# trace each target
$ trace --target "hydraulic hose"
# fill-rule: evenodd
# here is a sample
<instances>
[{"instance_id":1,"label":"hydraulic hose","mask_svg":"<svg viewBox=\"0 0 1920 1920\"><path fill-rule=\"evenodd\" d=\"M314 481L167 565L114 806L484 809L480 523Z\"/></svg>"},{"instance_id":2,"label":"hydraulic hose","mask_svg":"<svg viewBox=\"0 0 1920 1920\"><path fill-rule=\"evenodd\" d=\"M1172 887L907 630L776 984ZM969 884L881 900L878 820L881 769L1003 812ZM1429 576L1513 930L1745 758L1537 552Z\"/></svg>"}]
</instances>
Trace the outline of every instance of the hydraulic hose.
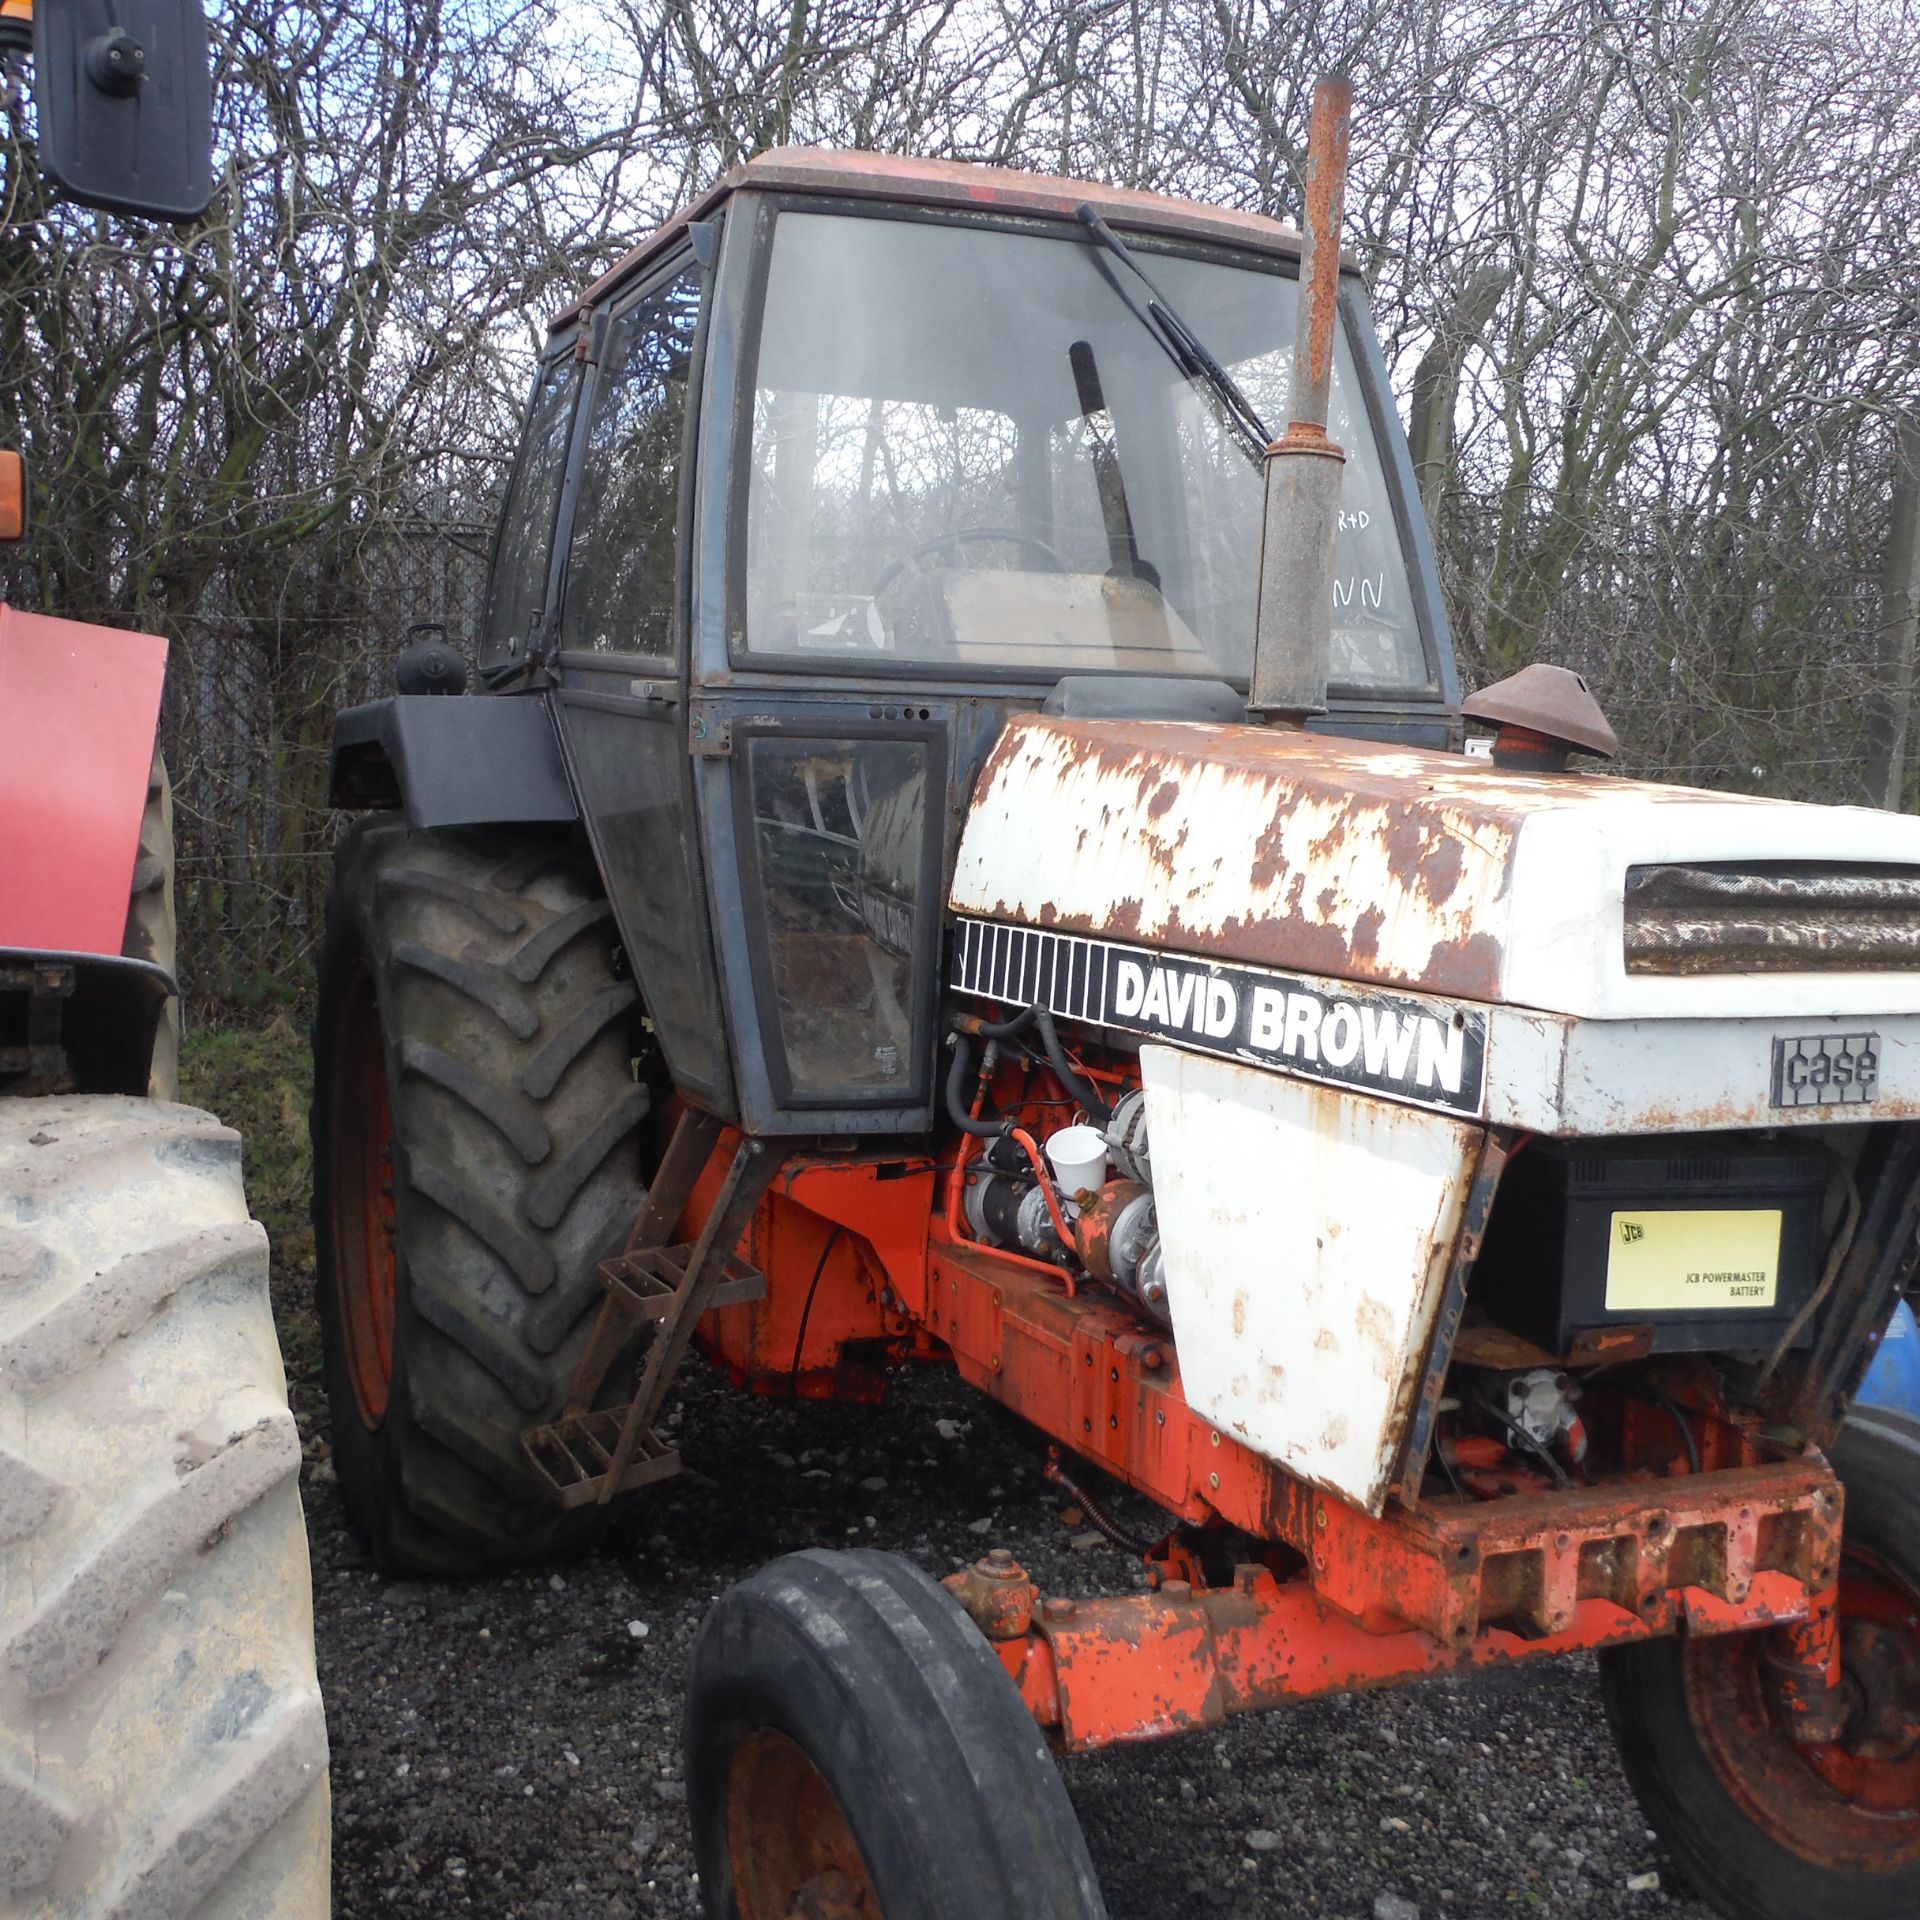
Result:
<instances>
[{"instance_id":1,"label":"hydraulic hose","mask_svg":"<svg viewBox=\"0 0 1920 1920\"><path fill-rule=\"evenodd\" d=\"M1037 1002L1029 1011L1036 1019L1048 1060L1055 1073L1088 1114L1104 1129L1111 1121L1112 1111L1094 1087L1074 1072L1059 1041L1050 1012Z\"/></svg>"},{"instance_id":2,"label":"hydraulic hose","mask_svg":"<svg viewBox=\"0 0 1920 1920\"><path fill-rule=\"evenodd\" d=\"M969 1022L970 1030L990 1041L1008 1040L1014 1037L1038 1016L1045 1018L1044 1012L1037 1003L1026 1008L1005 1022L991 1023L975 1018Z\"/></svg>"},{"instance_id":3,"label":"hydraulic hose","mask_svg":"<svg viewBox=\"0 0 1920 1920\"><path fill-rule=\"evenodd\" d=\"M1109 1516L1084 1489L1061 1468L1057 1460L1050 1460L1042 1473L1044 1483L1057 1489L1080 1507L1088 1523L1114 1545L1123 1551L1144 1559L1151 1553L1154 1543L1134 1534Z\"/></svg>"},{"instance_id":4,"label":"hydraulic hose","mask_svg":"<svg viewBox=\"0 0 1920 1920\"><path fill-rule=\"evenodd\" d=\"M1007 1130L1007 1137L1020 1146L1027 1156L1056 1234L1064 1251L1077 1254L1081 1252L1080 1243L1071 1225L1064 1216L1052 1173L1038 1143L1028 1131L1016 1126ZM1069 1280L1069 1292L1074 1291L1073 1283Z\"/></svg>"},{"instance_id":5,"label":"hydraulic hose","mask_svg":"<svg viewBox=\"0 0 1920 1920\"><path fill-rule=\"evenodd\" d=\"M973 1049L965 1035L955 1034L953 1055L945 1083L945 1097L949 1118L964 1132L977 1138L993 1139L1000 1137L1004 1130L1001 1121L974 1118L967 1107L966 1084L973 1067ZM985 1064L990 1072L992 1064L991 1051ZM997 1044L997 1040L989 1039L989 1048Z\"/></svg>"}]
</instances>

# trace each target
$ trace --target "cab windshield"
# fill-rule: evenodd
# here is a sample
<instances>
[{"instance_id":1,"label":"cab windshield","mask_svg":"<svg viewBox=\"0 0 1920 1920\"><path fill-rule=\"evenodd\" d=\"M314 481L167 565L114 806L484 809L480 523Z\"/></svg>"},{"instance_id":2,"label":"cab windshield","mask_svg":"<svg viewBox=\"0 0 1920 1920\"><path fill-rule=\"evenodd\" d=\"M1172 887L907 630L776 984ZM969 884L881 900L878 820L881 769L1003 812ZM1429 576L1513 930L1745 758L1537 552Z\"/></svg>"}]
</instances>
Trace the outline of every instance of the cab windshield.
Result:
<instances>
[{"instance_id":1,"label":"cab windshield","mask_svg":"<svg viewBox=\"0 0 1920 1920\"><path fill-rule=\"evenodd\" d=\"M883 659L961 671L1190 673L1246 683L1251 658L1262 501L1261 470L1215 394L1179 368L1142 312L1142 289L1124 264L1076 230L1014 232L952 222L785 211L776 220L757 350L746 479L745 644L753 653ZM1344 328L1337 341L1329 431L1346 451L1334 586L1332 680L1357 692L1426 690L1432 683L1375 435ZM1140 248L1156 283L1276 434L1287 416L1297 283L1280 273Z\"/></svg>"}]
</instances>

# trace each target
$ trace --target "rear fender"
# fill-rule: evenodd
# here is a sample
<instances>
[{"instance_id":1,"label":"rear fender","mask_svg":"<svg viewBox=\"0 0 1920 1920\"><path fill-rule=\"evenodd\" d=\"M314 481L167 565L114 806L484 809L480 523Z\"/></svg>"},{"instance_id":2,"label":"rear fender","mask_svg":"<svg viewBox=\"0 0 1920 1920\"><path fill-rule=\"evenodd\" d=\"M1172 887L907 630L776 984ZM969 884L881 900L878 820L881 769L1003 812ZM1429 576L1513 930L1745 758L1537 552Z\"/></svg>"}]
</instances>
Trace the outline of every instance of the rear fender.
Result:
<instances>
[{"instance_id":1,"label":"rear fender","mask_svg":"<svg viewBox=\"0 0 1920 1920\"><path fill-rule=\"evenodd\" d=\"M579 814L546 701L537 695L398 695L342 711L336 718L329 784L330 804L349 809L399 809L410 828L423 829L467 826L574 822Z\"/></svg>"},{"instance_id":2,"label":"rear fender","mask_svg":"<svg viewBox=\"0 0 1920 1920\"><path fill-rule=\"evenodd\" d=\"M117 956L122 952L133 874L154 746L168 643L158 636L36 615L0 605L0 949Z\"/></svg>"},{"instance_id":3,"label":"rear fender","mask_svg":"<svg viewBox=\"0 0 1920 1920\"><path fill-rule=\"evenodd\" d=\"M15 951L0 947L0 1080L11 1092L42 1091L56 1083L77 1092L144 1095L149 1091L155 1039L167 1002L178 990L173 976L153 962L128 956L35 950ZM14 1079L21 1074L38 1083L24 1088Z\"/></svg>"}]
</instances>

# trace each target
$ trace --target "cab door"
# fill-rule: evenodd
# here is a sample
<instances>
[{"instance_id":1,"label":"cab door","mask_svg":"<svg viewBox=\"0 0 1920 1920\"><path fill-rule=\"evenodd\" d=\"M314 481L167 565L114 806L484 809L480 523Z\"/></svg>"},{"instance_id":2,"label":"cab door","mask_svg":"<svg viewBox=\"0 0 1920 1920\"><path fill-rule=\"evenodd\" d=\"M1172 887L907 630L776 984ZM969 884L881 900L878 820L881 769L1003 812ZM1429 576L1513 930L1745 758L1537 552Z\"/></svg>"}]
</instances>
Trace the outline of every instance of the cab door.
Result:
<instances>
[{"instance_id":1,"label":"cab door","mask_svg":"<svg viewBox=\"0 0 1920 1920\"><path fill-rule=\"evenodd\" d=\"M699 1104L732 1119L734 1098L709 930L706 877L698 842L687 740L687 542L690 422L696 411L706 275L690 252L667 259L596 319L589 349L592 377L576 436L562 530L566 556L551 624L559 733L629 960L676 1088Z\"/></svg>"}]
</instances>

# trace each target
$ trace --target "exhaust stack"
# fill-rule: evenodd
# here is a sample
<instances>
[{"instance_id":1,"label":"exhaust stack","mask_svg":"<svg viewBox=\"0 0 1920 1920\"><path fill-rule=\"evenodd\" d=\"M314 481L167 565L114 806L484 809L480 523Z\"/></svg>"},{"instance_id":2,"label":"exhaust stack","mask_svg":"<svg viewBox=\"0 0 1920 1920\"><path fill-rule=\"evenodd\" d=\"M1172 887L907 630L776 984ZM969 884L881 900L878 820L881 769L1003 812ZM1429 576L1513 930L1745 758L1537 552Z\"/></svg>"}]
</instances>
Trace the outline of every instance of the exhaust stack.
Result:
<instances>
[{"instance_id":1,"label":"exhaust stack","mask_svg":"<svg viewBox=\"0 0 1920 1920\"><path fill-rule=\"evenodd\" d=\"M1254 715L1298 727L1325 710L1330 657L1334 553L1344 452L1326 434L1336 329L1341 229L1350 134L1353 85L1341 74L1318 80L1313 99L1306 178L1305 223L1289 421L1281 439L1267 446L1264 465L1264 510L1249 708Z\"/></svg>"}]
</instances>

